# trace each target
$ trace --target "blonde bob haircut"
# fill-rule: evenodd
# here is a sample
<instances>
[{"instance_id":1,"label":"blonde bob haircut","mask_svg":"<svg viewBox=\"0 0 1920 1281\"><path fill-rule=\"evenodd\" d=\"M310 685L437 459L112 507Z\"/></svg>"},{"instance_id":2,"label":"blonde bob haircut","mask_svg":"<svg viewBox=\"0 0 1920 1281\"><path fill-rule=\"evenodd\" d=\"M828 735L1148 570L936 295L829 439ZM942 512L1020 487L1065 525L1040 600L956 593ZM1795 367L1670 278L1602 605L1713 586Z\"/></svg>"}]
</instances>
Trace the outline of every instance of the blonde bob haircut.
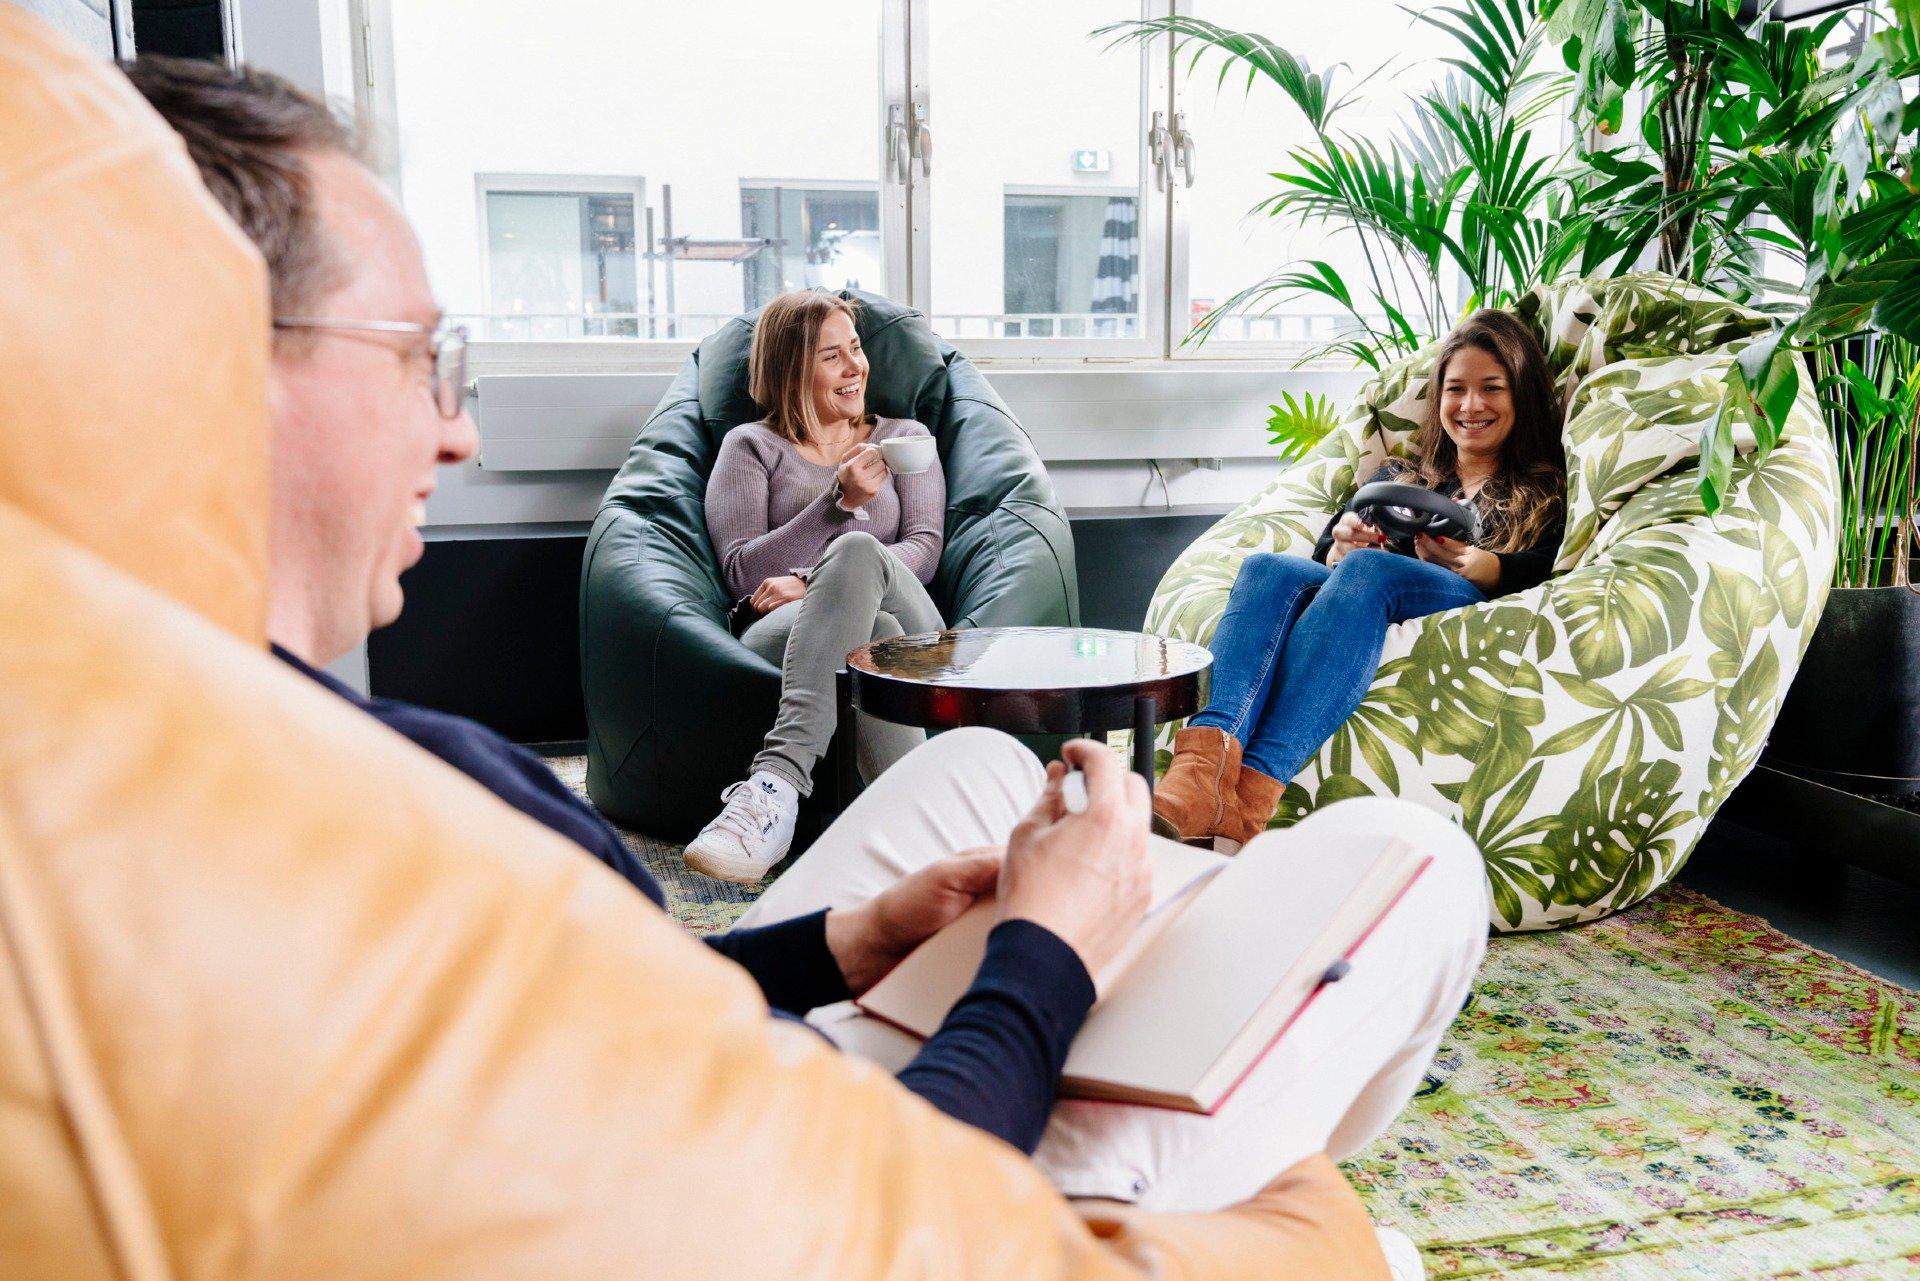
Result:
<instances>
[{"instance_id":1,"label":"blonde bob haircut","mask_svg":"<svg viewBox=\"0 0 1920 1281\"><path fill-rule=\"evenodd\" d=\"M819 440L822 426L812 393L815 349L826 318L838 311L857 325L858 313L854 305L834 294L818 289L794 291L777 296L764 307L757 322L749 357L749 394L764 416L764 423L789 442L804 445Z\"/></svg>"}]
</instances>

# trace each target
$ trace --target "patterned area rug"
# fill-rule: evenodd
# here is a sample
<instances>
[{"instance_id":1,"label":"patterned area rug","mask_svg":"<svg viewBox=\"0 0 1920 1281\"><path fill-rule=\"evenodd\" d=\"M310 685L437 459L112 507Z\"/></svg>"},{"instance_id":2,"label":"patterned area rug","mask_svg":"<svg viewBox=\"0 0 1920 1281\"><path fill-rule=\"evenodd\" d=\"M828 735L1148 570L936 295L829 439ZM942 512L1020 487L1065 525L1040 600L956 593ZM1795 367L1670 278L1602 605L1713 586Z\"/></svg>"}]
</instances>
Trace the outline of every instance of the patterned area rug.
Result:
<instances>
[{"instance_id":1,"label":"patterned area rug","mask_svg":"<svg viewBox=\"0 0 1920 1281\"><path fill-rule=\"evenodd\" d=\"M1399 1227L1423 1247L1429 1277L1513 1278L1571 1274L1585 1281L1794 1278L1846 1281L1920 1280L1920 998L1685 889L1671 888L1622 916L1567 931L1496 938L1470 1004L1443 1043L1435 1073L1442 1083L1415 1101L1391 1132L1345 1166L1377 1220ZM725 928L755 895L687 872L676 847L630 834L628 842L665 887L673 913L699 932ZM581 787L583 759L551 761L570 786Z\"/></svg>"},{"instance_id":2,"label":"patterned area rug","mask_svg":"<svg viewBox=\"0 0 1920 1281\"><path fill-rule=\"evenodd\" d=\"M669 912L696 932L703 934L725 930L758 896L758 890L708 878L688 869L680 855L681 847L621 829L622 839L663 888ZM546 763L568 787L584 798L586 762L585 756L548 757Z\"/></svg>"},{"instance_id":3,"label":"patterned area rug","mask_svg":"<svg viewBox=\"0 0 1920 1281\"><path fill-rule=\"evenodd\" d=\"M1575 930L1495 939L1471 1003L1442 1045L1439 1089L1415 1101L1389 1134L1345 1167L1378 1220L1395 1224L1424 1246L1429 1276L1501 1278L1557 1273L1619 1281L1661 1278L1920 1278L1920 998L1684 889L1671 888L1637 909Z\"/></svg>"}]
</instances>

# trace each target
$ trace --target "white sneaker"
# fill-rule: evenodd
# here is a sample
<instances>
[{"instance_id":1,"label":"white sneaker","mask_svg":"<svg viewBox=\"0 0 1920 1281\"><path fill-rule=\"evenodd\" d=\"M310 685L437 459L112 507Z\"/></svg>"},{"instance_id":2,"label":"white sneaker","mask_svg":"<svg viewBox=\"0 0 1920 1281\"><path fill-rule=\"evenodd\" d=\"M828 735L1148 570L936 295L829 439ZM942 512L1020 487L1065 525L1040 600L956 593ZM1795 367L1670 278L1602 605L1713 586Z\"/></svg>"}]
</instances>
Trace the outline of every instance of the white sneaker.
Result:
<instances>
[{"instance_id":1,"label":"white sneaker","mask_svg":"<svg viewBox=\"0 0 1920 1281\"><path fill-rule=\"evenodd\" d=\"M742 884L757 885L791 848L798 812L798 794L790 783L769 773L757 772L747 781L729 786L722 794L724 808L684 850L687 866L708 877Z\"/></svg>"}]
</instances>

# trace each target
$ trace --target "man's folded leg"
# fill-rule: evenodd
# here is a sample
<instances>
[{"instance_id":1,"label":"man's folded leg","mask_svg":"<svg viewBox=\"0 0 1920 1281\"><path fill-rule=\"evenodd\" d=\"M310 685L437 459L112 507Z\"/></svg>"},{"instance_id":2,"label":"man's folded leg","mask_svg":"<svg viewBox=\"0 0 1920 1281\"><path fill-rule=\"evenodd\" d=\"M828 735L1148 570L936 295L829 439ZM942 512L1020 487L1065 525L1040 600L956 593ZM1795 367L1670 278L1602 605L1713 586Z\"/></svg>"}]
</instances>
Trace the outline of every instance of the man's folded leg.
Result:
<instances>
[{"instance_id":1,"label":"man's folded leg","mask_svg":"<svg viewBox=\"0 0 1920 1281\"><path fill-rule=\"evenodd\" d=\"M1334 807L1315 819L1323 834L1392 832L1435 859L1357 951L1347 978L1323 990L1213 1117L1168 1110L1086 1100L1061 1100L1035 1158L1056 1186L1070 1196L1113 1198L1164 1211L1207 1211L1244 1199L1297 1162L1322 1151L1342 1160L1385 1129L1409 1101L1442 1036L1459 1010L1485 950L1488 908L1483 862L1477 848L1455 825L1408 801L1363 799ZM1261 839L1285 842L1284 833Z\"/></svg>"},{"instance_id":2,"label":"man's folded leg","mask_svg":"<svg viewBox=\"0 0 1920 1281\"><path fill-rule=\"evenodd\" d=\"M1489 910L1481 853L1457 826L1413 803L1382 799L1347 802L1312 819L1324 834L1397 834L1435 859L1356 953L1349 976L1321 993L1214 1117L1160 1109L1084 1100L1062 1100L1035 1157L1057 1187L1070 1196L1131 1201L1156 1210L1210 1210L1247 1198L1296 1163L1323 1151L1341 1159L1381 1132L1404 1107L1463 1000L1484 953ZM1002 843L1044 787L1044 770L1017 740L990 730L960 730L935 738L890 770L766 893L741 924L763 924L866 899L939 857L970 847ZM844 1004L819 1011L812 1018L841 1048L896 1072L912 1059L921 1042Z\"/></svg>"},{"instance_id":3,"label":"man's folded leg","mask_svg":"<svg viewBox=\"0 0 1920 1281\"><path fill-rule=\"evenodd\" d=\"M1045 784L1045 771L1038 759L1013 737L995 730L972 727L945 732L912 751L878 778L763 895L739 920L741 927L764 925L831 907L844 907L863 902L928 864L970 848L1004 845L1014 827L1036 803Z\"/></svg>"}]
</instances>

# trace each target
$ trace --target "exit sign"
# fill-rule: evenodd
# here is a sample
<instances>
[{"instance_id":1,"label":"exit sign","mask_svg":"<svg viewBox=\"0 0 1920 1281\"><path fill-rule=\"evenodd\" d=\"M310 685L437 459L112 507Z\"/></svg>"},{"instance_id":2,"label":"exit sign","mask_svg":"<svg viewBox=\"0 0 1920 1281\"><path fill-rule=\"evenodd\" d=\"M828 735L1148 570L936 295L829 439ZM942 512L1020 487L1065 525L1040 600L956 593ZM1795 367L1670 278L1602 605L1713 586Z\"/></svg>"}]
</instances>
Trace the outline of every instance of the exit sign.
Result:
<instances>
[{"instance_id":1,"label":"exit sign","mask_svg":"<svg viewBox=\"0 0 1920 1281\"><path fill-rule=\"evenodd\" d=\"M1112 153L1108 150L1080 149L1072 152L1072 168L1074 172L1089 173L1105 173L1111 169Z\"/></svg>"}]
</instances>

